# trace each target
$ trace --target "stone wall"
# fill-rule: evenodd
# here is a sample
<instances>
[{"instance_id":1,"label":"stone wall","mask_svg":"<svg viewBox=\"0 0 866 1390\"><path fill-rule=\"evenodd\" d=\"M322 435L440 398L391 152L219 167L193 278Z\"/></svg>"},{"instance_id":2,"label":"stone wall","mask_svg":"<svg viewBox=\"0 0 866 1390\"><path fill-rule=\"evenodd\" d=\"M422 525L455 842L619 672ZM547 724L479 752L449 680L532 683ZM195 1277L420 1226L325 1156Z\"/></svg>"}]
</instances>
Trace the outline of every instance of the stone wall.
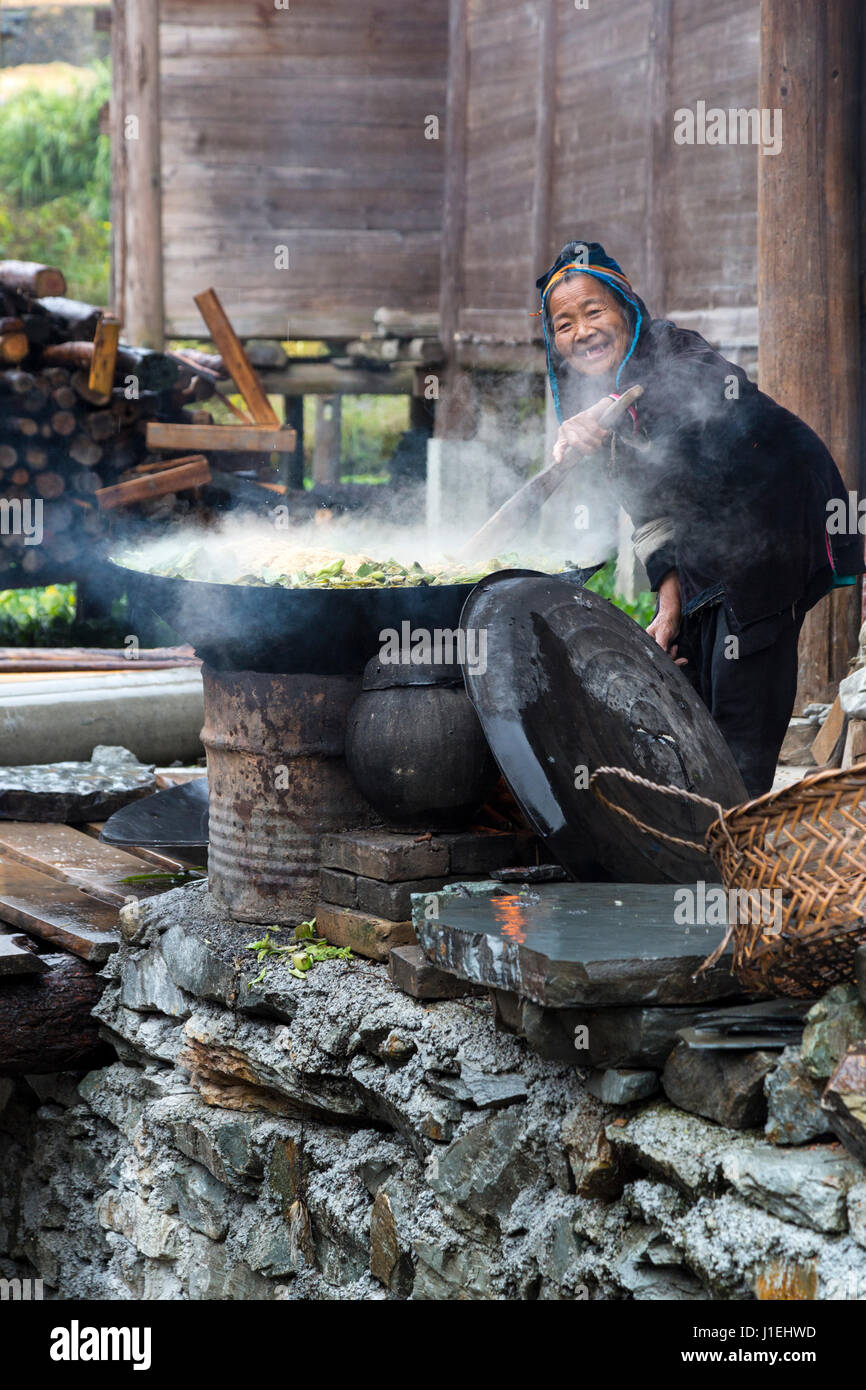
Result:
<instances>
[{"instance_id":1,"label":"stone wall","mask_svg":"<svg viewBox=\"0 0 866 1390\"><path fill-rule=\"evenodd\" d=\"M93 1073L0 1083L0 1274L37 1272L52 1296L98 1299L747 1299L753 1297L866 1298L866 1172L835 1143L774 1147L762 1133L729 1130L655 1100L617 1109L590 1095L576 1066L540 1060L521 1038L498 1032L486 997L421 1004L393 988L384 966L359 961L322 963L299 981L278 961L250 988L259 970L246 946L258 932L219 919L204 888L192 885L123 912L124 945L110 963L99 1015L119 1061Z\"/></svg>"}]
</instances>

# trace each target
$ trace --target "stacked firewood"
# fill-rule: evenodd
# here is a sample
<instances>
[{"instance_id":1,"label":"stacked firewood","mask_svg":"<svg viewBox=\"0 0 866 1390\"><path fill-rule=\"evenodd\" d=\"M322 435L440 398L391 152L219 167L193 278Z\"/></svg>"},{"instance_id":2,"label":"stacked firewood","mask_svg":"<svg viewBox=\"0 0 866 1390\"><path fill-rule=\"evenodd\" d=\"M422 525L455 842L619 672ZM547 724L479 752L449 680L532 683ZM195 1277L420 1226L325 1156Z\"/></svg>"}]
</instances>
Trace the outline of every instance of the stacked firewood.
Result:
<instances>
[{"instance_id":1,"label":"stacked firewood","mask_svg":"<svg viewBox=\"0 0 866 1390\"><path fill-rule=\"evenodd\" d=\"M43 544L27 544L20 528L0 524L0 570L8 584L74 569L108 534L120 483L146 479L166 467L163 457L147 453L146 434L147 421L194 422L197 417L186 408L213 396L216 380L225 374L220 358L196 353L161 353L119 344L113 379L104 390L93 389L90 370L101 309L65 298L66 283L60 270L28 263L0 261L0 499L42 499ZM120 494L132 497L139 511L184 512L190 505L191 492L156 496L144 485ZM181 478L186 490L195 485L198 476L193 465Z\"/></svg>"}]
</instances>

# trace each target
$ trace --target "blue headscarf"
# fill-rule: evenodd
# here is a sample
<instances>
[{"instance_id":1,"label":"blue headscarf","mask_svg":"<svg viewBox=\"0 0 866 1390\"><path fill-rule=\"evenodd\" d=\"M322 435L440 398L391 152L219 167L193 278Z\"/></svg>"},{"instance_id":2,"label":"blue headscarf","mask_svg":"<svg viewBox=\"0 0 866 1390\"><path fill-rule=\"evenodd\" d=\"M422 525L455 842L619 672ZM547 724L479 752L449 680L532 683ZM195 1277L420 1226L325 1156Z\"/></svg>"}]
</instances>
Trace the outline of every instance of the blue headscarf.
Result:
<instances>
[{"instance_id":1,"label":"blue headscarf","mask_svg":"<svg viewBox=\"0 0 866 1390\"><path fill-rule=\"evenodd\" d=\"M553 265L536 280L541 300L541 313L545 344L548 377L558 420L562 422L563 417L560 400L559 385L552 357L552 349L548 327L546 296L568 272L583 272L609 285L634 310L635 324L631 345L617 371L615 384L618 388L621 373L636 347L643 321L642 304L618 263L606 253L602 245L596 242L571 241L563 248Z\"/></svg>"}]
</instances>

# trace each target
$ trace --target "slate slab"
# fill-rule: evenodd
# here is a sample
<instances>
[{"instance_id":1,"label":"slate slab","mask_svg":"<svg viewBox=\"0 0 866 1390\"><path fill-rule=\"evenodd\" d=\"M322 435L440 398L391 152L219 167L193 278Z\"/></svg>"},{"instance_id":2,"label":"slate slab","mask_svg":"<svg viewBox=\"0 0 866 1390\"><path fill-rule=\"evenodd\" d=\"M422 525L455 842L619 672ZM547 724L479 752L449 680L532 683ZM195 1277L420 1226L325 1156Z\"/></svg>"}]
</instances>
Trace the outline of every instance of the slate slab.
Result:
<instances>
[{"instance_id":1,"label":"slate slab","mask_svg":"<svg viewBox=\"0 0 866 1390\"><path fill-rule=\"evenodd\" d=\"M681 1033L697 1021L715 1017L721 1027L728 1010L722 1005L710 1011L703 1005L658 1007L591 1007L556 1009L541 1006L512 992L491 990L495 1023L500 1030L522 1036L536 1053L547 1060L570 1062L599 1069L638 1068L661 1069Z\"/></svg>"},{"instance_id":2,"label":"slate slab","mask_svg":"<svg viewBox=\"0 0 866 1390\"><path fill-rule=\"evenodd\" d=\"M45 822L77 822L106 818L130 802L156 791L154 769L141 763L127 750L98 746L91 761L0 767L0 819Z\"/></svg>"},{"instance_id":3,"label":"slate slab","mask_svg":"<svg viewBox=\"0 0 866 1390\"><path fill-rule=\"evenodd\" d=\"M580 1005L693 1004L742 994L726 956L711 969L694 979L695 973L723 935L723 926L683 926L675 921L677 885L569 883L544 885L517 893L503 890L466 899L442 897L437 918L427 917L417 907L412 916L419 942L434 965L489 987L511 991L553 1009Z\"/></svg>"},{"instance_id":4,"label":"slate slab","mask_svg":"<svg viewBox=\"0 0 866 1390\"><path fill-rule=\"evenodd\" d=\"M781 1151L768 1145L756 1145L751 1150L735 1151L723 1159L723 1175L744 1198L785 1220L821 1232L843 1232L847 1227L846 1196L849 1189L864 1179L864 1169L836 1145Z\"/></svg>"},{"instance_id":5,"label":"slate slab","mask_svg":"<svg viewBox=\"0 0 866 1390\"><path fill-rule=\"evenodd\" d=\"M850 1047L834 1071L824 1092L821 1103L831 1127L849 1150L861 1163L866 1164L866 1042L861 1042Z\"/></svg>"},{"instance_id":6,"label":"slate slab","mask_svg":"<svg viewBox=\"0 0 866 1390\"><path fill-rule=\"evenodd\" d=\"M768 1139L775 1144L797 1144L808 1143L829 1131L828 1115L821 1108L822 1083L814 1079L805 1071L797 1048L791 1047L784 1049L777 1066L766 1078L765 1089L768 1105L768 1115L765 1132Z\"/></svg>"},{"instance_id":7,"label":"slate slab","mask_svg":"<svg viewBox=\"0 0 866 1390\"><path fill-rule=\"evenodd\" d=\"M393 947L388 956L390 978L398 989L416 999L452 999L485 992L482 987L460 979L451 973L439 970L429 962L420 947L416 944Z\"/></svg>"},{"instance_id":8,"label":"slate slab","mask_svg":"<svg viewBox=\"0 0 866 1390\"><path fill-rule=\"evenodd\" d=\"M587 1090L598 1099L606 1103L616 1105L630 1104L652 1095L658 1090L659 1082L658 1074L654 1070L638 1069L611 1069L593 1071L587 1081Z\"/></svg>"},{"instance_id":9,"label":"slate slab","mask_svg":"<svg viewBox=\"0 0 866 1390\"><path fill-rule=\"evenodd\" d=\"M801 1059L808 1074L818 1080L829 1078L850 1045L866 1037L866 1006L861 1002L855 985L840 985L833 988L808 1011L801 1046Z\"/></svg>"}]
</instances>

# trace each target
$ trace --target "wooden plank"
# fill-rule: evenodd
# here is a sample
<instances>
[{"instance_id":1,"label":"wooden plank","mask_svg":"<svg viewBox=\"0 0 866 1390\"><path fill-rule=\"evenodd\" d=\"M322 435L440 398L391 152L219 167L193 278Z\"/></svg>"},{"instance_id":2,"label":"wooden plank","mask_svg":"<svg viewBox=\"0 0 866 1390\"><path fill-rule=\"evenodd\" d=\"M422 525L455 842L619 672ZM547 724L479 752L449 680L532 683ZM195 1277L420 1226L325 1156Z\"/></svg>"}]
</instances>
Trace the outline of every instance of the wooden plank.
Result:
<instances>
[{"instance_id":1,"label":"wooden plank","mask_svg":"<svg viewBox=\"0 0 866 1390\"><path fill-rule=\"evenodd\" d=\"M211 481L211 470L205 457L201 456L194 462L187 462L178 467L159 470L144 474L128 481L97 490L94 495L101 511L112 510L135 504L148 499L204 485Z\"/></svg>"},{"instance_id":2,"label":"wooden plank","mask_svg":"<svg viewBox=\"0 0 866 1390\"><path fill-rule=\"evenodd\" d=\"M27 946L25 937L0 930L0 978L15 975L44 973L48 968L43 959Z\"/></svg>"},{"instance_id":3,"label":"wooden plank","mask_svg":"<svg viewBox=\"0 0 866 1390\"><path fill-rule=\"evenodd\" d=\"M163 241L161 194L160 55L159 30L159 0L124 0L126 64L124 124L135 121L134 130L124 129L126 154L124 323L128 339L137 345L161 350L164 345Z\"/></svg>"},{"instance_id":4,"label":"wooden plank","mask_svg":"<svg viewBox=\"0 0 866 1390\"><path fill-rule=\"evenodd\" d=\"M190 425L150 421L147 424L146 442L148 448L179 449L238 452L257 452L290 451L294 446L295 438L294 431L275 427L232 425Z\"/></svg>"},{"instance_id":5,"label":"wooden plank","mask_svg":"<svg viewBox=\"0 0 866 1390\"><path fill-rule=\"evenodd\" d=\"M0 854L61 882L73 885L103 902L121 907L130 897L145 897L164 890L165 885L127 885L122 879L148 871L140 857L94 839L71 826L50 823L0 822Z\"/></svg>"},{"instance_id":6,"label":"wooden plank","mask_svg":"<svg viewBox=\"0 0 866 1390\"><path fill-rule=\"evenodd\" d=\"M807 0L762 0L760 108L782 111L784 138L779 155L758 158L758 297L761 388L815 429L833 454L847 490L860 487L860 339L858 278L859 186L856 174L859 150L859 0L829 0L818 8ZM831 699L855 649L860 616L859 585L838 592L806 617L799 644L800 662L797 706ZM815 342L821 342L832 371L815 373Z\"/></svg>"},{"instance_id":7,"label":"wooden plank","mask_svg":"<svg viewBox=\"0 0 866 1390\"><path fill-rule=\"evenodd\" d=\"M99 319L94 339L93 351L90 362L88 384L89 390L101 395L108 395L113 389L119 338L120 324L116 317L104 313Z\"/></svg>"},{"instance_id":8,"label":"wooden plank","mask_svg":"<svg viewBox=\"0 0 866 1390\"><path fill-rule=\"evenodd\" d=\"M212 338L256 425L279 427L279 418L264 392L254 369L227 316L215 291L211 288L195 296L195 302L210 332Z\"/></svg>"},{"instance_id":9,"label":"wooden plank","mask_svg":"<svg viewBox=\"0 0 866 1390\"><path fill-rule=\"evenodd\" d=\"M117 947L117 909L91 896L75 886L57 880L0 854L0 919L67 950L83 959L97 963L104 961Z\"/></svg>"}]
</instances>

